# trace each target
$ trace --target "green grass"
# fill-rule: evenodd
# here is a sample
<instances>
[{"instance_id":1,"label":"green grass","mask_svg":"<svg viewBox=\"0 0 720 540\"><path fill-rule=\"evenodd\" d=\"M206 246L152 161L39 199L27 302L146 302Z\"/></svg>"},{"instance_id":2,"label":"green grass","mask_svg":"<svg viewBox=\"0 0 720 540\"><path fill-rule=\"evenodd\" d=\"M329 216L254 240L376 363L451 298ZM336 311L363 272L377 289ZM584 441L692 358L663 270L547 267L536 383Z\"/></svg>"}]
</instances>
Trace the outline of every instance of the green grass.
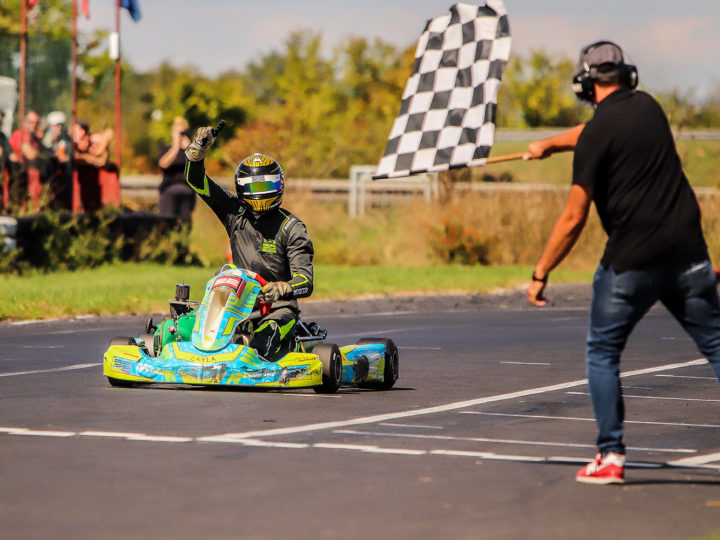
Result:
<instances>
[{"instance_id":1,"label":"green grass","mask_svg":"<svg viewBox=\"0 0 720 540\"><path fill-rule=\"evenodd\" d=\"M191 299L199 300L204 292L204 285L215 269L192 267L174 267L146 264L121 264L73 272L59 272L51 274L32 273L22 276L0 275L0 320L26 320L67 317L90 314L99 315L166 312L168 308L168 299L174 296L174 285L183 281L191 285ZM316 270L314 300L350 298L359 296L419 293L487 292L500 288L519 287L526 283L532 268L523 266L474 267L460 266L395 267L381 266L359 267L333 266L318 266ZM553 274L553 282L590 282L591 272L559 270Z\"/></svg>"}]
</instances>

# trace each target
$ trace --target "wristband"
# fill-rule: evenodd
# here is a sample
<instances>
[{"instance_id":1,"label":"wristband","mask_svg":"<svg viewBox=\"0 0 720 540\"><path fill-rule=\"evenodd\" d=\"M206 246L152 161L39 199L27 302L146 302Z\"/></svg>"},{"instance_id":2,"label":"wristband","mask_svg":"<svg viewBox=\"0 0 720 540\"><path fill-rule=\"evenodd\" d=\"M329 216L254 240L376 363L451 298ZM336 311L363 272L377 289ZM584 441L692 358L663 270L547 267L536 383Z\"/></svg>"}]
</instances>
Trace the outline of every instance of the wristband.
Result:
<instances>
[{"instance_id":1,"label":"wristband","mask_svg":"<svg viewBox=\"0 0 720 540\"><path fill-rule=\"evenodd\" d=\"M536 276L534 270L531 278L533 282L534 281L540 282L544 284L547 284L548 278L547 274L543 279L541 279Z\"/></svg>"}]
</instances>

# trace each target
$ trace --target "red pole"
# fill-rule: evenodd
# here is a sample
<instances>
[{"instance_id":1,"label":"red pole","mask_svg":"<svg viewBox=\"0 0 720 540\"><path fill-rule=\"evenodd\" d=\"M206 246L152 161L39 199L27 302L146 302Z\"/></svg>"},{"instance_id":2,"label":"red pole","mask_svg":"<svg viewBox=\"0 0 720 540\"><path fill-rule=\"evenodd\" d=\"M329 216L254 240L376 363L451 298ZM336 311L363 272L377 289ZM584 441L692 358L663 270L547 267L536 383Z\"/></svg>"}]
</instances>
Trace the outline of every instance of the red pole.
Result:
<instances>
[{"instance_id":1,"label":"red pole","mask_svg":"<svg viewBox=\"0 0 720 540\"><path fill-rule=\"evenodd\" d=\"M27 0L21 0L21 25L20 48L20 69L19 92L19 116L18 123L21 130L21 140L24 140L24 128L25 104L26 82L26 67L27 45Z\"/></svg>"},{"instance_id":2,"label":"red pole","mask_svg":"<svg viewBox=\"0 0 720 540\"><path fill-rule=\"evenodd\" d=\"M118 56L115 65L115 126L116 148L116 161L118 169L118 177L120 174L121 164L122 160L121 153L122 146L121 105L121 58L119 42L120 28L121 0L116 0L116 26L115 30L118 37Z\"/></svg>"},{"instance_id":3,"label":"red pole","mask_svg":"<svg viewBox=\"0 0 720 540\"><path fill-rule=\"evenodd\" d=\"M74 125L77 115L77 77L78 55L78 31L77 27L78 7L77 0L73 0L73 22L72 53L71 96L71 121L69 127Z\"/></svg>"}]
</instances>

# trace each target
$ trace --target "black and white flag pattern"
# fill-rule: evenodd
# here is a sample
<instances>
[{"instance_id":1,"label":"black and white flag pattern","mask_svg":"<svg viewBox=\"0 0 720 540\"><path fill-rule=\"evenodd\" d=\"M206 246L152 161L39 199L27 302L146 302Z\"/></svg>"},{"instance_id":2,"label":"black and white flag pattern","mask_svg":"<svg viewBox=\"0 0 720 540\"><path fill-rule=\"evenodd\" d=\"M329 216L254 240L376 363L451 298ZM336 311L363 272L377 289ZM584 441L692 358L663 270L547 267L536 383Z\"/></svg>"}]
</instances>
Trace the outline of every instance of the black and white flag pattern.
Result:
<instances>
[{"instance_id":1,"label":"black and white flag pattern","mask_svg":"<svg viewBox=\"0 0 720 540\"><path fill-rule=\"evenodd\" d=\"M497 96L503 72L510 56L511 40L506 9L502 0L487 0L486 5L481 6L459 3L452 6L448 12L428 22L417 46L413 70L404 90L400 111L394 122L383 157L380 162L374 179L398 177L424 172L442 171L454 168L484 165L494 141Z\"/></svg>"}]
</instances>

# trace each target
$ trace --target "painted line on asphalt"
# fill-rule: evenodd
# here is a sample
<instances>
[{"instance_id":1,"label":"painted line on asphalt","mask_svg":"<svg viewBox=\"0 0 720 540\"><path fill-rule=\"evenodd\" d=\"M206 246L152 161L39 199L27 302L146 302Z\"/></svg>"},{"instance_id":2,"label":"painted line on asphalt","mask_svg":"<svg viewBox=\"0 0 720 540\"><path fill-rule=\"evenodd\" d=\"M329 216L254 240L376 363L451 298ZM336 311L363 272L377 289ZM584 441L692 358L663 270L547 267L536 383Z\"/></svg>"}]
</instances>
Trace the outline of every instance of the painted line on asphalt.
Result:
<instances>
[{"instance_id":1,"label":"painted line on asphalt","mask_svg":"<svg viewBox=\"0 0 720 540\"><path fill-rule=\"evenodd\" d=\"M656 377L668 377L673 378L696 379L701 379L708 380L717 381L716 377L702 376L677 375L667 374L657 374Z\"/></svg>"},{"instance_id":2,"label":"painted line on asphalt","mask_svg":"<svg viewBox=\"0 0 720 540\"><path fill-rule=\"evenodd\" d=\"M578 463L583 464L588 462L588 458L530 456L497 454L490 452L437 449L422 450L399 448L388 448L371 445L360 445L320 442L311 444L261 440L248 438L244 439L233 437L216 437L213 442L240 444L244 446L289 449L306 449L311 448L352 451L363 453L415 456L436 455L479 458L483 459L522 462L536 462L566 464ZM178 437L166 436L153 436L137 433L94 431L78 432L66 431L44 431L19 428L0 427L0 431L10 435L40 436L49 437L71 437L75 436L116 438L127 441L159 442L168 443L209 442L209 438ZM720 470L720 465L712 465L707 463L720 460L720 452L701 456L695 456L665 463L627 462L627 468L656 468L677 467L682 468Z\"/></svg>"},{"instance_id":3,"label":"painted line on asphalt","mask_svg":"<svg viewBox=\"0 0 720 540\"><path fill-rule=\"evenodd\" d=\"M587 384L587 379L581 379L552 385L468 400L414 410L409 410L329 422L316 423L290 427L237 433L228 433L198 439L211 441L218 437L225 439L234 437L242 439L294 434L316 431L336 429L356 425L369 424L453 411L484 404L508 400L556 391L565 390ZM685 362L653 367L626 372L623 378L665 371L706 364L707 360L703 358Z\"/></svg>"},{"instance_id":4,"label":"painted line on asphalt","mask_svg":"<svg viewBox=\"0 0 720 540\"><path fill-rule=\"evenodd\" d=\"M62 431L36 430L32 430L25 428L20 428L0 427L0 431L8 434L9 435L37 436L50 437L71 437L76 435L76 432Z\"/></svg>"},{"instance_id":5,"label":"painted line on asphalt","mask_svg":"<svg viewBox=\"0 0 720 540\"><path fill-rule=\"evenodd\" d=\"M7 377L43 373L59 372L66 371L84 369L103 365L100 363L88 363L86 364L79 364L57 368L44 369L38 370L32 370L16 372L4 373L0 373L0 377Z\"/></svg>"},{"instance_id":6,"label":"painted line on asphalt","mask_svg":"<svg viewBox=\"0 0 720 540\"><path fill-rule=\"evenodd\" d=\"M543 362L529 362L509 361L501 361L500 364L504 364L525 365L545 366L549 366L553 365L551 363Z\"/></svg>"},{"instance_id":7,"label":"painted line on asphalt","mask_svg":"<svg viewBox=\"0 0 720 540\"><path fill-rule=\"evenodd\" d=\"M417 424L412 424L390 423L380 423L379 425L383 426L396 427L408 428L429 429L434 429L441 430L446 428L442 426L423 425Z\"/></svg>"},{"instance_id":8,"label":"painted line on asphalt","mask_svg":"<svg viewBox=\"0 0 720 540\"><path fill-rule=\"evenodd\" d=\"M494 444L507 444L537 446L553 446L579 448L587 448L596 449L595 445L579 443L537 441L529 440L500 439L476 437L464 437L440 435L432 435L400 433L368 431L350 430L336 430L332 433L366 436L378 436L434 440L442 440L466 442L478 442ZM654 452L695 454L699 451L695 449L679 448L657 448L635 447L627 447L631 450Z\"/></svg>"},{"instance_id":9,"label":"painted line on asphalt","mask_svg":"<svg viewBox=\"0 0 720 540\"><path fill-rule=\"evenodd\" d=\"M624 399L625 398L648 399L657 400L686 401L687 402L720 402L720 399L712 399L690 398L667 397L665 396L651 396L631 395L627 395L623 394ZM566 392L567 394L574 395L585 395L589 396L590 394L586 392Z\"/></svg>"},{"instance_id":10,"label":"painted line on asphalt","mask_svg":"<svg viewBox=\"0 0 720 540\"><path fill-rule=\"evenodd\" d=\"M720 461L720 452L713 453L676 460L669 462L670 465L681 466L692 466L705 465L712 462Z\"/></svg>"},{"instance_id":11,"label":"painted line on asphalt","mask_svg":"<svg viewBox=\"0 0 720 540\"><path fill-rule=\"evenodd\" d=\"M490 412L469 411L461 411L460 414L466 414L509 417L541 419L562 420L592 422L596 422L595 418L571 417L567 417L543 415L518 414ZM719 424L705 424L683 423L649 421L625 420L624 424L639 424L656 425L682 427L719 428Z\"/></svg>"}]
</instances>

